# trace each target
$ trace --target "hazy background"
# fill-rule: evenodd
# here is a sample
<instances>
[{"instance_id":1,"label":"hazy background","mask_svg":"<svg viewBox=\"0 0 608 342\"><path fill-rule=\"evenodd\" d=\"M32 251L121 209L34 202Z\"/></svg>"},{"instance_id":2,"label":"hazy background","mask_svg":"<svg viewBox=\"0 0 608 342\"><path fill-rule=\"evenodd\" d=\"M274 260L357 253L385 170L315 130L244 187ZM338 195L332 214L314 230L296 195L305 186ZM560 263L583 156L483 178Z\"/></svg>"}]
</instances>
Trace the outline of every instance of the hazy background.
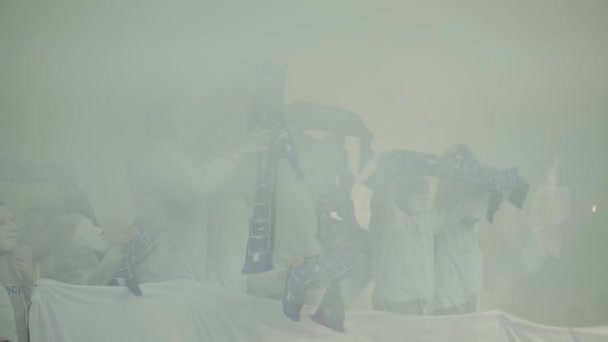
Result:
<instances>
[{"instance_id":1,"label":"hazy background","mask_svg":"<svg viewBox=\"0 0 608 342\"><path fill-rule=\"evenodd\" d=\"M125 160L141 136L143 114L153 109L174 112L180 121L182 143L194 157L203 160L213 152L199 150L202 142L227 121L220 118L238 117L245 94L244 79L252 60L270 58L288 71L287 102L303 100L345 108L361 114L376 135L376 148L400 147L438 152L456 142L469 143L484 161L499 166L517 165L533 184L538 184L555 155L561 159L562 182L571 188L575 208L562 260L551 262L527 289L556 289L550 300L563 310L565 317L552 318L528 308L519 308L519 314L547 322L608 323L608 276L606 267L608 235L605 210L608 170L605 132L608 126L608 2L600 0L474 1L216 1L0 1L0 152L15 153L34 158L67 160L78 164L84 183L93 191L94 202L109 214L129 206L120 191L124 186L120 177L120 162ZM0 194L18 209L35 190L3 183ZM591 214L591 205L598 204L598 213ZM573 314L572 304L583 313Z\"/></svg>"}]
</instances>

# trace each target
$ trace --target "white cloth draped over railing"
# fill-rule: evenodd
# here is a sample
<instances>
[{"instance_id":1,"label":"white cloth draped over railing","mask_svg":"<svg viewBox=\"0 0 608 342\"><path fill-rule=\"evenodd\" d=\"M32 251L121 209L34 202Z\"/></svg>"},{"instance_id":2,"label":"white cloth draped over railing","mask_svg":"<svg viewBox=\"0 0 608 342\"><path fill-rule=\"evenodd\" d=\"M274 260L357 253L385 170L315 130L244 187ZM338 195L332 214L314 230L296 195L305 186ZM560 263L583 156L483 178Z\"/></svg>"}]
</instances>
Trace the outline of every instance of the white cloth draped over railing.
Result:
<instances>
[{"instance_id":1,"label":"white cloth draped over railing","mask_svg":"<svg viewBox=\"0 0 608 342\"><path fill-rule=\"evenodd\" d=\"M227 292L187 281L176 281L142 285L143 297L134 297L124 287L89 287L68 285L48 280L41 280L34 293L30 317L30 332L32 342L129 341L349 341L529 341L608 341L608 328L586 329L571 329L547 327L530 323L500 312L481 313L472 315L437 317L410 317L378 312L351 312L346 316L346 333L338 333L315 324L304 314L300 323L293 322L283 316L280 302Z\"/></svg>"}]
</instances>

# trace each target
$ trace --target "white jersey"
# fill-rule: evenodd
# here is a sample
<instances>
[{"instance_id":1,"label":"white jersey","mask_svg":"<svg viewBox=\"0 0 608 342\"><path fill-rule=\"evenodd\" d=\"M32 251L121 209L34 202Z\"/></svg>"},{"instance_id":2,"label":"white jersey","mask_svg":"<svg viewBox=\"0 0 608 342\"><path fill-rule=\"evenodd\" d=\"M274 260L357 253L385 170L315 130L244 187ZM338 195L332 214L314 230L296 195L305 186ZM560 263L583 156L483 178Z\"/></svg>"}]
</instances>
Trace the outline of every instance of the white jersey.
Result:
<instances>
[{"instance_id":1,"label":"white jersey","mask_svg":"<svg viewBox=\"0 0 608 342\"><path fill-rule=\"evenodd\" d=\"M0 340L5 341L3 340L12 341L17 341L17 330L16 326L15 317L12 304L10 299L4 287L0 283Z\"/></svg>"},{"instance_id":2,"label":"white jersey","mask_svg":"<svg viewBox=\"0 0 608 342\"><path fill-rule=\"evenodd\" d=\"M214 195L209 203L208 212L208 238L210 242L207 247L207 281L211 284L227 290L243 293L247 291L247 276L242 273L243 264L245 259L249 224L249 209L239 188L232 188Z\"/></svg>"},{"instance_id":3,"label":"white jersey","mask_svg":"<svg viewBox=\"0 0 608 342\"><path fill-rule=\"evenodd\" d=\"M483 269L481 248L479 244L478 231L475 227L453 227L437 237L435 241L435 279L436 281L435 308L448 308L466 303L479 294L483 287Z\"/></svg>"},{"instance_id":4,"label":"white jersey","mask_svg":"<svg viewBox=\"0 0 608 342\"><path fill-rule=\"evenodd\" d=\"M186 154L176 143L169 140L160 140L150 145L131 166L130 183L140 225L158 236L159 248L139 267L138 274L141 282L165 280L179 278L187 278L202 280L206 277L207 237L205 203L210 194L222 188L235 173L235 165L231 160L217 159L200 168L195 168Z\"/></svg>"},{"instance_id":5,"label":"white jersey","mask_svg":"<svg viewBox=\"0 0 608 342\"><path fill-rule=\"evenodd\" d=\"M394 205L391 206L381 227L374 228L370 234L374 234L372 247L374 251L373 272L376 286L374 295L389 301L403 302L415 300L431 301L433 297L434 289L434 243L432 219L430 215L425 215L415 222Z\"/></svg>"},{"instance_id":6,"label":"white jersey","mask_svg":"<svg viewBox=\"0 0 608 342\"><path fill-rule=\"evenodd\" d=\"M483 287L483 258L478 235L479 223L484 222L487 207L486 203L463 202L448 216L441 217L436 221L435 252L435 309L445 309L466 303L479 294Z\"/></svg>"}]
</instances>

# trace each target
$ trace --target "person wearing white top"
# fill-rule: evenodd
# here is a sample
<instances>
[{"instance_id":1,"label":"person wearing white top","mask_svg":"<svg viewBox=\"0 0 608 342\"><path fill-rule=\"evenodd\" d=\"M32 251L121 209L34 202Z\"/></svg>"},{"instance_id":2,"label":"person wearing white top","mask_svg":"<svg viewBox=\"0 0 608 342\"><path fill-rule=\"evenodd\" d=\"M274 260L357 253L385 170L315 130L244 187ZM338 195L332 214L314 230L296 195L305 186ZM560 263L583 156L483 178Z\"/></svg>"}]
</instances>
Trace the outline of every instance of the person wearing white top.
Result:
<instances>
[{"instance_id":1,"label":"person wearing white top","mask_svg":"<svg viewBox=\"0 0 608 342\"><path fill-rule=\"evenodd\" d=\"M452 203L440 204L437 208L439 216L436 222L438 234L435 239L435 297L434 308L435 314L453 314L474 312L477 307L477 297L483 287L483 262L478 233L478 223L485 219L489 194L487 190L477 186L451 181L442 181L437 197L445 196L443 191L456 191L460 194ZM455 190L460 187L467 188L469 191L463 189Z\"/></svg>"},{"instance_id":2,"label":"person wearing white top","mask_svg":"<svg viewBox=\"0 0 608 342\"><path fill-rule=\"evenodd\" d=\"M375 284L372 300L374 309L412 315L423 315L433 298L434 282L433 278L434 266L434 257L433 226L427 212L426 207L430 191L430 180L425 177L409 175L398 170L381 170L391 166L380 158L374 180L370 185L374 194L372 201L372 214L369 227L370 239L371 269Z\"/></svg>"},{"instance_id":3,"label":"person wearing white top","mask_svg":"<svg viewBox=\"0 0 608 342\"><path fill-rule=\"evenodd\" d=\"M87 218L78 214L62 214L54 219L51 223L51 236L50 240L51 248L50 255L42 264L41 272L44 277L75 285L93 285L102 286L108 284L119 267L126 252L125 248L131 234L126 229L118 241L110 241L102 229L96 226Z\"/></svg>"},{"instance_id":4,"label":"person wearing white top","mask_svg":"<svg viewBox=\"0 0 608 342\"><path fill-rule=\"evenodd\" d=\"M483 259L479 241L478 230L479 224L487 219L490 196L490 189L487 185L444 178L439 183L435 197L433 209L437 213L435 245L435 295L433 310L436 315L469 313L477 310L477 298L483 287ZM469 148L463 145L457 145L446 152L446 156L467 160L475 165L479 165Z\"/></svg>"},{"instance_id":5,"label":"person wearing white top","mask_svg":"<svg viewBox=\"0 0 608 342\"><path fill-rule=\"evenodd\" d=\"M13 308L9 297L4 287L0 287L0 341L5 342L17 342L16 326Z\"/></svg>"},{"instance_id":6,"label":"person wearing white top","mask_svg":"<svg viewBox=\"0 0 608 342\"><path fill-rule=\"evenodd\" d=\"M129 185L136 212L139 229L143 229L157 240L157 247L137 268L136 272L140 283L179 279L187 279L204 282L206 278L207 252L207 235L205 219L205 203L209 196L223 188L233 180L242 158L252 156L270 146L270 134L262 129L255 130L239 151L230 157L214 159L201 167L194 166L190 158L178 144L175 132L173 118L168 114L153 113L149 115L147 125L147 142L140 154L129 165Z\"/></svg>"}]
</instances>

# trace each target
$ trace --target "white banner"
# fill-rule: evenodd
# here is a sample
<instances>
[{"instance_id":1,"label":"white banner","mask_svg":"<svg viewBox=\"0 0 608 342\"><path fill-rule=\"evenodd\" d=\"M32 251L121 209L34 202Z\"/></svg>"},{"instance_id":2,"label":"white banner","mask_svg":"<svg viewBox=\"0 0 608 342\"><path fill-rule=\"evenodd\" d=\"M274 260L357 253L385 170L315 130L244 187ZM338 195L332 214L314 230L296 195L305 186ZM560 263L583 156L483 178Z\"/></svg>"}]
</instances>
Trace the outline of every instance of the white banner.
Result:
<instances>
[{"instance_id":1,"label":"white banner","mask_svg":"<svg viewBox=\"0 0 608 342\"><path fill-rule=\"evenodd\" d=\"M586 329L570 329L547 327L529 323L500 312L493 312L470 315L442 317L406 317L394 314L375 312L351 312L346 317L346 333L338 333L316 324L309 319L309 314L302 314L302 322L292 322L283 315L280 302L230 293L185 281L179 281L142 285L143 297L135 297L124 288L116 287L93 287L75 286L44 280L39 283L34 293L30 317L31 342L50 342L143 341L147 342L188 341L364 341L514 341L566 341L571 342L608 341L608 328Z\"/></svg>"}]
</instances>

